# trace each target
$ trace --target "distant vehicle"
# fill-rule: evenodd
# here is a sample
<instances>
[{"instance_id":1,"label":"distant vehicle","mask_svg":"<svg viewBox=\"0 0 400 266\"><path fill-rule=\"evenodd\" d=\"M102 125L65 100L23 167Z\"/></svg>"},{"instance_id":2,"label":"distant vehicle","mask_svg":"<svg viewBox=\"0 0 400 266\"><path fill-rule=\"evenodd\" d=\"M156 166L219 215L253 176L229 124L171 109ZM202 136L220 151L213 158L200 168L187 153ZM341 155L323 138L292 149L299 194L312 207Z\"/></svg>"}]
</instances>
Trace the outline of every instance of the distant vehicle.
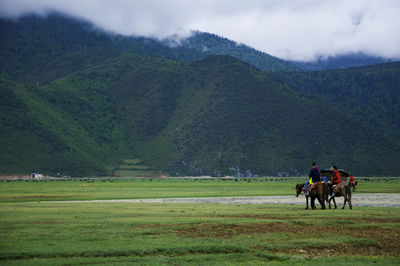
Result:
<instances>
[{"instance_id":1,"label":"distant vehicle","mask_svg":"<svg viewBox=\"0 0 400 266\"><path fill-rule=\"evenodd\" d=\"M32 179L42 179L44 177L43 174L37 173L32 173L31 176Z\"/></svg>"}]
</instances>

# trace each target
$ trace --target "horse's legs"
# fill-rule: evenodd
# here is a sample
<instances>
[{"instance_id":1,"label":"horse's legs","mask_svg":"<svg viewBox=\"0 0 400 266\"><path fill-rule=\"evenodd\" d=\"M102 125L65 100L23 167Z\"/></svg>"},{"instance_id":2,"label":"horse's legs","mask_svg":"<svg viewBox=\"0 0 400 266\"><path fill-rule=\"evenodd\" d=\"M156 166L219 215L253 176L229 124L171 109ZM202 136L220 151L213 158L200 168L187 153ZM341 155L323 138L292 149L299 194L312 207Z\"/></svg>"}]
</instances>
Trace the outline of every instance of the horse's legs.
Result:
<instances>
[{"instance_id":1,"label":"horse's legs","mask_svg":"<svg viewBox=\"0 0 400 266\"><path fill-rule=\"evenodd\" d=\"M325 200L321 200L320 202L321 206L321 210L325 210L326 206L325 208Z\"/></svg>"},{"instance_id":2,"label":"horse's legs","mask_svg":"<svg viewBox=\"0 0 400 266\"><path fill-rule=\"evenodd\" d=\"M323 198L322 201L320 197L317 197L318 200L321 206L321 209L325 209L325 201Z\"/></svg>"},{"instance_id":3,"label":"horse's legs","mask_svg":"<svg viewBox=\"0 0 400 266\"><path fill-rule=\"evenodd\" d=\"M337 209L337 205L335 200L335 196L332 196L331 200L332 199L334 203L335 208L334 206L334 209Z\"/></svg>"},{"instance_id":4,"label":"horse's legs","mask_svg":"<svg viewBox=\"0 0 400 266\"><path fill-rule=\"evenodd\" d=\"M347 197L348 204L351 210L352 208L351 196L347 195L348 199Z\"/></svg>"},{"instance_id":5,"label":"horse's legs","mask_svg":"<svg viewBox=\"0 0 400 266\"><path fill-rule=\"evenodd\" d=\"M328 192L324 190L323 193L323 199L324 205L324 209L326 209L328 202L329 196Z\"/></svg>"},{"instance_id":6,"label":"horse's legs","mask_svg":"<svg viewBox=\"0 0 400 266\"><path fill-rule=\"evenodd\" d=\"M308 198L310 197L306 196L306 208L304 209L308 209L309 207L309 202Z\"/></svg>"},{"instance_id":7,"label":"horse's legs","mask_svg":"<svg viewBox=\"0 0 400 266\"><path fill-rule=\"evenodd\" d=\"M311 197L311 207L312 209L316 209L315 204L315 197Z\"/></svg>"},{"instance_id":8,"label":"horse's legs","mask_svg":"<svg viewBox=\"0 0 400 266\"><path fill-rule=\"evenodd\" d=\"M347 195L343 195L344 197L344 203L342 209L344 209L347 201Z\"/></svg>"}]
</instances>

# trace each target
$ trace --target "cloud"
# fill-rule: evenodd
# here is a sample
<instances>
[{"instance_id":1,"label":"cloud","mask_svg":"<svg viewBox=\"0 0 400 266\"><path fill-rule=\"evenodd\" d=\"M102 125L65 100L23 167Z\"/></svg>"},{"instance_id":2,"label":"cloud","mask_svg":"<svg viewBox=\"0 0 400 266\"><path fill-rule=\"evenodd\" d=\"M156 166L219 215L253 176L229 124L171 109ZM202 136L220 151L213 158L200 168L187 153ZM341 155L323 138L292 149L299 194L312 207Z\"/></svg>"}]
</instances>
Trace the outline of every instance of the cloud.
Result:
<instances>
[{"instance_id":1,"label":"cloud","mask_svg":"<svg viewBox=\"0 0 400 266\"><path fill-rule=\"evenodd\" d=\"M174 35L182 37L188 36L192 30L211 32L248 45L265 52L285 59L312 60L319 56L329 56L354 52L363 52L368 54L390 58L400 58L400 4L399 0L242 0L145 0L33 0L0 0L0 16L5 17L18 17L27 13L47 14L52 11L62 12L72 16L86 19L105 30L127 35L147 36L161 39Z\"/></svg>"}]
</instances>

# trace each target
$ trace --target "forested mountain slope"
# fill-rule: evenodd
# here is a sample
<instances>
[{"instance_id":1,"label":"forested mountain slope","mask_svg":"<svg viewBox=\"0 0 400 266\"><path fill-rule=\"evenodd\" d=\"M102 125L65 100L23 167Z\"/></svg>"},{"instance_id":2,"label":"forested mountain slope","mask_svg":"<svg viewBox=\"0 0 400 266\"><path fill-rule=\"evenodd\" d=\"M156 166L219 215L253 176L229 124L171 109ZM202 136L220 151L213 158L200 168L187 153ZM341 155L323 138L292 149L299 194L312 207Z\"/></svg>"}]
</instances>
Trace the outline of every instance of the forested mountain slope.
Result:
<instances>
[{"instance_id":1,"label":"forested mountain slope","mask_svg":"<svg viewBox=\"0 0 400 266\"><path fill-rule=\"evenodd\" d=\"M350 118L345 114L319 101L303 95L272 79L267 75L249 66L230 58L222 57L211 57L194 64L184 75L181 98L175 115L169 124L156 139L156 148L147 153L151 155L161 152L159 159L176 157L176 163L172 168L186 170L190 174L205 174L217 170L214 174L225 174L230 172L249 170L258 174L293 174L306 173L309 162L313 157L326 167L333 162L347 169L352 169L364 174L375 172L390 174L384 169L388 166L375 163L384 158L390 165L399 163L396 157L398 144ZM170 165L161 165L163 169L168 169Z\"/></svg>"},{"instance_id":2,"label":"forested mountain slope","mask_svg":"<svg viewBox=\"0 0 400 266\"><path fill-rule=\"evenodd\" d=\"M108 33L98 29L89 23L59 14L51 14L46 17L32 16L23 17L15 21L0 19L0 30L1 36L0 41L1 49L0 58L7 66L7 72L17 67L21 68L25 63L32 63L32 58L46 60L52 56L70 51L78 51L95 47L122 50L142 55L159 56L180 61L196 61L213 54L224 55L230 55L265 71L296 71L297 67L285 61L244 45L240 45L232 41L213 34L195 32L190 38L183 40L167 40L159 41L154 39L141 37L129 37Z\"/></svg>"},{"instance_id":3,"label":"forested mountain slope","mask_svg":"<svg viewBox=\"0 0 400 266\"><path fill-rule=\"evenodd\" d=\"M3 128L4 135L15 136L11 139L3 139L9 147L8 153L1 155L16 164L15 168L28 166L31 158L38 158L39 162L32 164L50 172L56 171L75 175L105 173L115 160L136 156L171 175L182 174L194 175L203 174L219 175L244 173L261 174L298 174L307 172L309 162L317 158L321 164L327 166L332 162L363 173L378 171L382 174L390 174L394 169L383 165L378 167L370 162L384 160L393 165L397 164L397 144L354 121L344 114L313 99L307 98L255 68L229 57L215 56L190 64L156 58L131 55L122 53L105 64L90 64L84 69L38 86L11 84L2 87L3 93L18 95L13 100L24 107L7 109L9 114L2 110L7 123ZM32 149L18 143L31 143ZM17 136L12 128L20 128ZM19 122L27 126L21 129ZM16 156L10 157L10 150Z\"/></svg>"},{"instance_id":4,"label":"forested mountain slope","mask_svg":"<svg viewBox=\"0 0 400 266\"><path fill-rule=\"evenodd\" d=\"M355 119L368 125L368 127L379 132L380 134L400 140L400 62L355 68L351 68L340 70L318 71L313 72L279 73L275 75L282 81L286 82L297 89L314 97L346 113Z\"/></svg>"},{"instance_id":5,"label":"forested mountain slope","mask_svg":"<svg viewBox=\"0 0 400 266\"><path fill-rule=\"evenodd\" d=\"M1 75L0 79L1 105L0 128L1 132L0 173L22 173L40 171L45 173L77 176L109 174L125 158L141 158L148 165L170 175L255 175L289 175L306 174L312 161L317 160L323 168L334 163L358 175L398 175L400 143L377 127L372 127L349 109L337 108L337 104L326 104L331 98L319 94L322 85L313 80L313 73L296 76L297 72L285 75L277 73L273 76L230 56L214 55L192 62L199 54L198 48L187 45L182 50L171 48L157 41L109 35L95 30L86 23L54 15L47 18L28 17L18 21L1 21ZM374 74L397 84L394 76L387 76L390 68ZM206 41L214 40L214 36L206 37ZM292 86L287 85L279 79L289 82ZM307 88L313 81L317 85ZM207 44L210 49L219 49ZM386 117L381 120L389 123ZM184 50L186 58L181 57Z\"/></svg>"}]
</instances>

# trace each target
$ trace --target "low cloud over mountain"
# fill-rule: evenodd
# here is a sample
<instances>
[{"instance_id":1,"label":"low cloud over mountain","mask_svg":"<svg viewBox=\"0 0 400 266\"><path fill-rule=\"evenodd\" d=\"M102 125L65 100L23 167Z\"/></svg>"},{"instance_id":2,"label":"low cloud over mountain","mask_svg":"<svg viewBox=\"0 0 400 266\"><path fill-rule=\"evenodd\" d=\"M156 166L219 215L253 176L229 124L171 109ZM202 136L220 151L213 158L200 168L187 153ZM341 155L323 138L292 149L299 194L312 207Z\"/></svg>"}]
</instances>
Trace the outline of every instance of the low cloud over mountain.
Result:
<instances>
[{"instance_id":1,"label":"low cloud over mountain","mask_svg":"<svg viewBox=\"0 0 400 266\"><path fill-rule=\"evenodd\" d=\"M171 36L180 38L189 36L192 30L197 30L214 33L251 46L255 48L281 58L295 60L312 60L317 57L360 52L371 55L389 58L400 58L400 20L398 16L400 12L400 2L395 0L360 0L348 1L344 0L328 1L303 0L265 1L258 0L234 1L225 0L215 1L208 0L196 1L170 0L126 1L122 0L104 1L89 0L85 1L37 0L33 1L15 0L1 0L0 5L0 16L5 17L18 17L23 14L32 13L44 15L51 11L55 11L86 19L103 29L121 34L153 37L161 39Z\"/></svg>"}]
</instances>

